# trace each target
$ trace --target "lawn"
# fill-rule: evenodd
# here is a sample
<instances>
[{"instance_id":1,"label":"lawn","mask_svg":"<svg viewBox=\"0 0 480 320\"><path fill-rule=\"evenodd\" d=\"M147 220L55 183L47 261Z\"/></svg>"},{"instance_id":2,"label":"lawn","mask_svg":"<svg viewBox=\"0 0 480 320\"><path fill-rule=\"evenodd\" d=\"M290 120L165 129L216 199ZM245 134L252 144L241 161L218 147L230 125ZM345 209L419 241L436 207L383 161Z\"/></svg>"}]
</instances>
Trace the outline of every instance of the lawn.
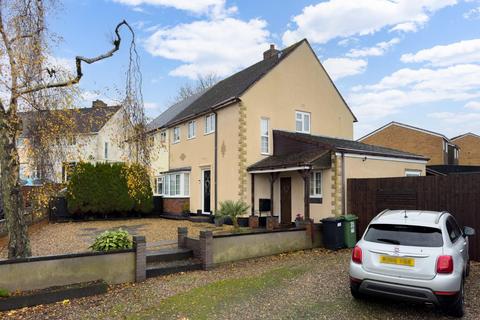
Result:
<instances>
[{"instance_id":1,"label":"lawn","mask_svg":"<svg viewBox=\"0 0 480 320\"><path fill-rule=\"evenodd\" d=\"M333 253L320 249L268 257L234 263L222 266L209 271L200 271L185 273L150 279L140 284L115 286L105 295L74 300L56 304L24 309L13 312L10 316L25 319L220 319L416 319L443 319L443 315L431 307L386 301L376 299L357 301L351 298L349 291L347 270L350 253L349 249ZM476 319L480 311L480 264L474 263L466 287L466 319ZM0 314L0 318L9 318L8 313Z\"/></svg>"},{"instance_id":2,"label":"lawn","mask_svg":"<svg viewBox=\"0 0 480 320\"><path fill-rule=\"evenodd\" d=\"M232 228L231 226L225 226L221 228L216 228L213 224L205 223L195 223L183 220L173 220L157 218L149 219L136 219L101 221L76 222L56 223L50 223L31 232L30 236L32 252L34 256L43 255L63 254L90 251L89 247L93 242L96 236L106 230L121 228L128 231L131 235L142 235L146 236L147 242L161 242L169 240L173 241L177 240L177 231L178 227L188 227L189 235L198 237L200 230L210 230L217 232L228 230ZM7 258L6 240L0 243L0 258Z\"/></svg>"}]
</instances>

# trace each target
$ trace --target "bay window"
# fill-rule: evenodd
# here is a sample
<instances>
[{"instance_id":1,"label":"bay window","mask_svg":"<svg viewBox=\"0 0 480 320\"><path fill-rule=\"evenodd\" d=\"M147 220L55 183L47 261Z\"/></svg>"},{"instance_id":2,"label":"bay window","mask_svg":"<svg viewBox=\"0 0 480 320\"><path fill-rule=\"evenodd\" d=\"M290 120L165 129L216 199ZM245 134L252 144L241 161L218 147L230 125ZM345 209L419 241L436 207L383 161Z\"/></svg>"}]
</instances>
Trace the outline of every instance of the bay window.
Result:
<instances>
[{"instance_id":1,"label":"bay window","mask_svg":"<svg viewBox=\"0 0 480 320\"><path fill-rule=\"evenodd\" d=\"M159 190L159 179L163 179L161 181L162 193L157 193L162 195L165 197L189 197L189 182L190 172L174 172L176 173L171 173L163 175L164 176L157 177L157 190Z\"/></svg>"}]
</instances>

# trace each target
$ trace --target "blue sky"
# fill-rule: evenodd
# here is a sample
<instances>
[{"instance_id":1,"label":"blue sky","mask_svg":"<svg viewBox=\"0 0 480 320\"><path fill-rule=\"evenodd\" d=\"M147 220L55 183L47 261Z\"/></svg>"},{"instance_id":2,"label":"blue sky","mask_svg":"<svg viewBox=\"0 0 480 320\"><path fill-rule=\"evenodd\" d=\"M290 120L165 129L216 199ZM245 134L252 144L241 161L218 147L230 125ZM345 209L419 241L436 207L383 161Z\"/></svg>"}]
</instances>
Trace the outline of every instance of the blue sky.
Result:
<instances>
[{"instance_id":1,"label":"blue sky","mask_svg":"<svg viewBox=\"0 0 480 320\"><path fill-rule=\"evenodd\" d=\"M124 18L136 29L143 76L143 91L147 114L154 118L171 103L179 87L201 75L214 73L223 78L261 59L262 52L272 43L281 48L306 37L360 121L354 126L356 138L390 121L398 121L436 131L452 136L470 131L480 134L480 0L331 0L327 1L283 0L236 0L67 0L50 22L50 29L64 39L52 49L52 54L60 63L71 64L75 55L91 56L109 49L114 26ZM86 67L81 85L85 99L90 100L98 97L109 100L121 99L128 56L125 46L118 55L101 63Z\"/></svg>"}]
</instances>

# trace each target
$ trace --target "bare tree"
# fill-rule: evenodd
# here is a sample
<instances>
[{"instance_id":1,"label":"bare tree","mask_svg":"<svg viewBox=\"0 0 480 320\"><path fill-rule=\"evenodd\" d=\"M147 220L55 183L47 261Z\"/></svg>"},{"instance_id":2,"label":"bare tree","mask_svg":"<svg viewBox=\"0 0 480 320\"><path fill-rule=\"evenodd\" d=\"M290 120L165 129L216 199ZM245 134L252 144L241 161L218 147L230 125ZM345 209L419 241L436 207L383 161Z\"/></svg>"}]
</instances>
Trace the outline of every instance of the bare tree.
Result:
<instances>
[{"instance_id":1,"label":"bare tree","mask_svg":"<svg viewBox=\"0 0 480 320\"><path fill-rule=\"evenodd\" d=\"M75 61L75 73L70 75L59 75L59 69L47 63L48 57L47 24L45 23L46 11L53 9L55 0L0 0L0 145L1 193L9 238L8 251L9 258L29 257L31 253L25 220L19 173L19 155L16 143L23 129L22 118L19 114L22 108L37 111L34 116L36 125L43 123L50 135L58 135L60 131L51 117L44 117L50 109L55 109L57 105L52 103L68 99L75 84L79 83L83 75L82 63L91 64L109 58L119 49L122 42L120 30L125 27L130 33L132 38L130 46L130 64L127 74L126 96L124 106L127 120L137 130L131 135L140 139L144 127L143 102L141 98L141 77L139 71L138 57L136 53L134 31L126 21L122 21L115 27L112 48L104 53L94 57L76 56ZM137 147L137 153L142 151Z\"/></svg>"},{"instance_id":2,"label":"bare tree","mask_svg":"<svg viewBox=\"0 0 480 320\"><path fill-rule=\"evenodd\" d=\"M208 74L204 76L198 75L196 81L193 83L190 82L186 83L179 88L177 96L174 98L174 102L178 102L183 100L189 97L205 90L213 86L219 81L219 77L214 74Z\"/></svg>"}]
</instances>

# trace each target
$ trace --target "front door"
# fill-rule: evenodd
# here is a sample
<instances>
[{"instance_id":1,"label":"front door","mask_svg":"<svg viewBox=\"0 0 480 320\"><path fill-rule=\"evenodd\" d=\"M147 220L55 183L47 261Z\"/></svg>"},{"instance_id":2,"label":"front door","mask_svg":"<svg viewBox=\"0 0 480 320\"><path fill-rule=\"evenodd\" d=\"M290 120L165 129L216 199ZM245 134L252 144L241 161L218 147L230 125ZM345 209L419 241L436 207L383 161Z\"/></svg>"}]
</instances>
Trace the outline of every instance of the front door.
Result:
<instances>
[{"instance_id":1,"label":"front door","mask_svg":"<svg viewBox=\"0 0 480 320\"><path fill-rule=\"evenodd\" d=\"M282 177L280 180L280 184L281 192L280 196L281 206L281 224L287 225L291 224L292 220L291 205L291 178L289 177Z\"/></svg>"},{"instance_id":2,"label":"front door","mask_svg":"<svg viewBox=\"0 0 480 320\"><path fill-rule=\"evenodd\" d=\"M210 188L211 186L211 171L208 169L202 171L202 208L203 212L211 212Z\"/></svg>"}]
</instances>

